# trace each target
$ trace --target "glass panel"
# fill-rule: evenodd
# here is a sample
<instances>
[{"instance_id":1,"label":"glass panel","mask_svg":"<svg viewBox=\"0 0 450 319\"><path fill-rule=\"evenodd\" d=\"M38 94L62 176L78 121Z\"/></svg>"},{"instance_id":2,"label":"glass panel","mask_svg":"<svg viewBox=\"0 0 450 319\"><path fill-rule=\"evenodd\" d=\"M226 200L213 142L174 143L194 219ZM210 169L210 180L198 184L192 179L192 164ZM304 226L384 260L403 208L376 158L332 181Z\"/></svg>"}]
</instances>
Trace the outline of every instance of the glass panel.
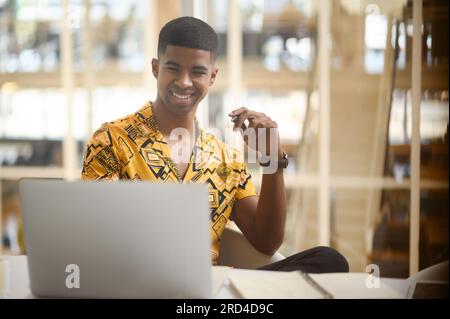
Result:
<instances>
[{"instance_id":1,"label":"glass panel","mask_svg":"<svg viewBox=\"0 0 450 319\"><path fill-rule=\"evenodd\" d=\"M130 0L110 0L106 2L101 0L93 0L91 6L92 39L93 47L93 62L96 69L107 68L113 68L122 71L141 72L144 70L146 58L144 48L144 39L143 20L146 15L146 7L144 1Z\"/></svg>"},{"instance_id":2,"label":"glass panel","mask_svg":"<svg viewBox=\"0 0 450 319\"><path fill-rule=\"evenodd\" d=\"M412 2L397 1L357 2L341 1L334 3L332 21L337 28L333 33L333 70L331 76L331 175L385 177L383 184L398 183L405 183L401 189L369 189L368 193L360 192L357 196L364 200L366 215L375 217L370 219L373 236L372 252L368 261L380 264L382 276L409 277L409 210L410 194L408 182L411 174L410 164L412 119L411 106L412 50ZM442 199L437 195L448 189L448 42L433 49L433 38L443 39L442 28L436 25L448 24L448 2L424 2L424 14L422 55L422 99L420 108L421 164L420 168L422 197L422 205ZM425 207L421 207L420 262L421 269L438 259L430 255L431 250L426 241L430 221ZM346 215L336 215L336 225L345 225ZM346 38L345 34L354 36L348 45L339 40ZM440 252L444 251L445 241L440 240ZM362 61L361 52L365 52Z\"/></svg>"},{"instance_id":3,"label":"glass panel","mask_svg":"<svg viewBox=\"0 0 450 319\"><path fill-rule=\"evenodd\" d=\"M62 16L62 8L61 1L35 1L3 1L0 5L0 36L2 40L0 43L0 73L23 72L54 72L59 68L60 60L60 49L59 45L61 29L60 24Z\"/></svg>"},{"instance_id":4,"label":"glass panel","mask_svg":"<svg viewBox=\"0 0 450 319\"><path fill-rule=\"evenodd\" d=\"M93 116L92 120L93 124L93 131L97 130L103 123L113 121L138 111L149 99L149 93L146 88L140 87L114 86L116 87L97 87L93 93Z\"/></svg>"},{"instance_id":5,"label":"glass panel","mask_svg":"<svg viewBox=\"0 0 450 319\"><path fill-rule=\"evenodd\" d=\"M3 138L0 141L0 167L3 166L62 166L62 140L35 139ZM21 175L21 173L17 171L17 176Z\"/></svg>"},{"instance_id":6,"label":"glass panel","mask_svg":"<svg viewBox=\"0 0 450 319\"><path fill-rule=\"evenodd\" d=\"M22 221L18 187L18 182L15 180L0 180L1 197L0 201L2 204L0 214L0 219L2 222L2 255L20 255L25 253L25 248L23 234L23 226Z\"/></svg>"},{"instance_id":7,"label":"glass panel","mask_svg":"<svg viewBox=\"0 0 450 319\"><path fill-rule=\"evenodd\" d=\"M307 72L312 68L315 51L315 32L311 15L311 1L306 0L294 1L266 1L246 0L240 2L243 29L244 71L246 75L251 67L271 72L279 72L283 70L290 72Z\"/></svg>"},{"instance_id":8,"label":"glass panel","mask_svg":"<svg viewBox=\"0 0 450 319\"><path fill-rule=\"evenodd\" d=\"M403 0L395 1L376 1L371 2L359 1L334 1L331 17L332 33L332 54L330 126L331 134L331 175L338 175L382 176L384 159L383 153L385 148L388 131L387 125L391 108L390 101L391 90L396 86L397 80L395 72L396 36L397 25L401 19ZM393 104L397 103L395 100L396 94L394 94Z\"/></svg>"},{"instance_id":9,"label":"glass panel","mask_svg":"<svg viewBox=\"0 0 450 319\"><path fill-rule=\"evenodd\" d=\"M449 52L449 44L447 39L449 24L449 3L445 1L424 2L423 8L422 49L422 98L420 106L421 154L421 200L420 204L421 214L420 260L419 269L425 268L448 259L449 210L448 205L449 199L448 186L449 166L448 143L449 113L449 93L448 78L449 62L448 58ZM435 189L427 189L428 183L434 183L440 185Z\"/></svg>"},{"instance_id":10,"label":"glass panel","mask_svg":"<svg viewBox=\"0 0 450 319\"><path fill-rule=\"evenodd\" d=\"M367 190L339 189L334 192L332 200L331 244L346 257L350 265L350 271L363 272L368 264L376 264L380 269L380 276L385 277L409 278L409 240L410 218L410 191L406 189L384 189ZM448 196L447 191L421 191L421 214L419 252L420 260L418 266L422 269L448 259ZM378 213L372 216L371 212L370 202L375 206L374 208ZM373 201L368 201L371 196Z\"/></svg>"},{"instance_id":11,"label":"glass panel","mask_svg":"<svg viewBox=\"0 0 450 319\"><path fill-rule=\"evenodd\" d=\"M432 180L437 181L448 181L448 133L449 113L448 90L440 90L432 91L426 89L423 93L422 97L420 114L421 120L420 125L421 147L421 178L428 181ZM388 155L386 159L386 165L385 176L391 176L399 181L410 177L410 158L412 121L411 104L411 90L406 91L398 89L394 91L389 127Z\"/></svg>"},{"instance_id":12,"label":"glass panel","mask_svg":"<svg viewBox=\"0 0 450 319\"><path fill-rule=\"evenodd\" d=\"M380 268L380 276L385 277L392 277L405 278L409 277L409 262L410 192L406 190L382 190L380 212L372 222L374 226L372 244L368 262L377 264ZM419 270L423 269L444 261L448 259L448 221L449 216L448 199L448 190L422 190L420 201L421 210L420 217L419 256Z\"/></svg>"},{"instance_id":13,"label":"glass panel","mask_svg":"<svg viewBox=\"0 0 450 319\"><path fill-rule=\"evenodd\" d=\"M313 247L317 246L318 239L317 212L317 191L313 189L288 189L286 195L286 200L289 204L287 207L287 211L285 231L285 239L281 248L280 251L283 255L288 256Z\"/></svg>"},{"instance_id":14,"label":"glass panel","mask_svg":"<svg viewBox=\"0 0 450 319\"><path fill-rule=\"evenodd\" d=\"M384 65L384 51L386 47L388 20L386 15L381 14L379 6L376 4L368 4L365 9L366 13L365 20L364 36L365 46L365 56L364 65L366 73L382 73Z\"/></svg>"},{"instance_id":15,"label":"glass panel","mask_svg":"<svg viewBox=\"0 0 450 319\"><path fill-rule=\"evenodd\" d=\"M58 89L21 89L7 82L0 91L0 165L9 166L62 166L62 142L66 129L66 100L62 91ZM80 89L75 91L73 98L72 119L72 133L80 145L88 134L87 121L86 91Z\"/></svg>"},{"instance_id":16,"label":"glass panel","mask_svg":"<svg viewBox=\"0 0 450 319\"><path fill-rule=\"evenodd\" d=\"M422 48L422 90L420 110L421 164L421 179L430 181L448 181L448 131L449 115L448 84L448 41L443 41L444 32L443 27L448 24L448 2L425 2L423 7ZM388 144L385 175L392 176L399 179L410 176L410 153L412 122L411 97L412 45L412 8L410 4L404 7L399 25L400 33L398 41L400 51L397 61L398 70L395 77L390 114Z\"/></svg>"},{"instance_id":17,"label":"glass panel","mask_svg":"<svg viewBox=\"0 0 450 319\"><path fill-rule=\"evenodd\" d=\"M426 268L449 259L449 204L448 189L443 190L423 190L421 193L421 200L420 204L421 208L421 236L420 241L421 245L420 256L420 269Z\"/></svg>"},{"instance_id":18,"label":"glass panel","mask_svg":"<svg viewBox=\"0 0 450 319\"><path fill-rule=\"evenodd\" d=\"M337 189L332 192L331 201L331 245L345 256L349 263L351 272L364 272L367 264L367 251L368 251L366 234L368 230L367 221L369 217L367 204L370 193L367 189Z\"/></svg>"},{"instance_id":19,"label":"glass panel","mask_svg":"<svg viewBox=\"0 0 450 319\"><path fill-rule=\"evenodd\" d=\"M407 278L409 275L409 236L410 196L410 190L384 190L376 195L381 195L380 205L375 219L371 220L373 227L372 242L370 247L371 251L368 257L368 263L377 264L380 268L380 276L385 277ZM420 254L423 255L424 250L421 245ZM421 227L421 239L422 237L423 227Z\"/></svg>"},{"instance_id":20,"label":"glass panel","mask_svg":"<svg viewBox=\"0 0 450 319\"><path fill-rule=\"evenodd\" d=\"M0 90L0 138L62 139L65 133L66 127L66 100L62 90L56 89L20 89L11 85L4 85L2 90ZM73 111L72 115L73 119L72 124L74 136L79 139L84 138L87 134L87 113L86 94L84 90L75 90L73 98Z\"/></svg>"},{"instance_id":21,"label":"glass panel","mask_svg":"<svg viewBox=\"0 0 450 319\"><path fill-rule=\"evenodd\" d=\"M218 56L222 58L222 57L226 57L227 49L227 41L228 25L229 9L229 5L226 1L214 0L208 0L208 10L207 21L216 32L218 34L219 42L219 52Z\"/></svg>"}]
</instances>

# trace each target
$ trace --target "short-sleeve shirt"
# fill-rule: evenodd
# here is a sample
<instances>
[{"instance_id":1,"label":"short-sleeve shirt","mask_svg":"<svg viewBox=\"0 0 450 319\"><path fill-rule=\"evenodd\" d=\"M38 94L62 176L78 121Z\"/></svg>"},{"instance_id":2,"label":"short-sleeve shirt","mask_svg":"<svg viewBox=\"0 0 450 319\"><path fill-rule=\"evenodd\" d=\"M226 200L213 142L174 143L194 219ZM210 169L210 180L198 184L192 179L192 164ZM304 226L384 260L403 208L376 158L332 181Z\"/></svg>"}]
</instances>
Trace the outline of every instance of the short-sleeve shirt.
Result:
<instances>
[{"instance_id":1,"label":"short-sleeve shirt","mask_svg":"<svg viewBox=\"0 0 450 319\"><path fill-rule=\"evenodd\" d=\"M209 214L211 229L211 255L212 263L216 265L219 255L221 234L230 217L235 201L251 196L257 195L246 165L240 153L211 134L200 128L184 178L180 176L177 166L171 158L171 151L163 135L159 130L153 114L151 102L148 102L137 112L112 122L103 124L93 135L87 145L83 159L82 180L146 180L158 182L193 183L200 183L207 184L209 193Z\"/></svg>"}]
</instances>

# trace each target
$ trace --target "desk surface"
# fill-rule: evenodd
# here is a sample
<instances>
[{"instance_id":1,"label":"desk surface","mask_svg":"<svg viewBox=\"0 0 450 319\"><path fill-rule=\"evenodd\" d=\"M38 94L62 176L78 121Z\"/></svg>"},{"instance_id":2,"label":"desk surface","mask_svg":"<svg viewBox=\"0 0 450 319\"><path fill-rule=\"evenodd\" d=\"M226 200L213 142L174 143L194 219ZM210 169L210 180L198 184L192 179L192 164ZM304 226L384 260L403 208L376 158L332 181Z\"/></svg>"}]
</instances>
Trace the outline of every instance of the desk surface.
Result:
<instances>
[{"instance_id":1,"label":"desk surface","mask_svg":"<svg viewBox=\"0 0 450 319\"><path fill-rule=\"evenodd\" d=\"M0 256L0 260L7 260L7 267L4 285L6 289L6 293L2 298L21 299L34 298L30 291L29 282L28 268L26 256ZM336 298L370 298L371 295L364 294L360 291L355 291L354 287L361 286L361 282L368 275L364 273L357 273L339 274L311 274L311 277L322 286L326 288L332 292ZM250 276L273 275L273 272L254 270L236 269L232 268L227 272L222 272L220 280L222 283L216 290L215 298L224 299L228 299L243 298L231 284L229 280L230 276ZM408 281L404 279L380 278L381 282L394 290L401 297L406 297L409 287ZM280 298L276 295L270 295L270 292L266 298ZM377 294L372 294L376 298L384 296ZM213 276L215 271L213 266ZM358 285L354 284L356 280Z\"/></svg>"}]
</instances>

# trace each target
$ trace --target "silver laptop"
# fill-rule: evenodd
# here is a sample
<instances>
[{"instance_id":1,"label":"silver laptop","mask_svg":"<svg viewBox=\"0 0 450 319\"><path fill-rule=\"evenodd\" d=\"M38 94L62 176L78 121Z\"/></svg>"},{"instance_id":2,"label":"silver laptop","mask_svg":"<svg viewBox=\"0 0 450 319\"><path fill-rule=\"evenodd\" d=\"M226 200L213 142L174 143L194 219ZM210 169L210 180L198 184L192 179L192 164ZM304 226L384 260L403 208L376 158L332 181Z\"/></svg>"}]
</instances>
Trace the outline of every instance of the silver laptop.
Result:
<instances>
[{"instance_id":1,"label":"silver laptop","mask_svg":"<svg viewBox=\"0 0 450 319\"><path fill-rule=\"evenodd\" d=\"M58 180L22 179L19 184L24 223L24 233L32 294L38 297L125 298L210 298L212 291L211 275L210 234L207 187L203 185L138 182L69 182Z\"/></svg>"}]
</instances>

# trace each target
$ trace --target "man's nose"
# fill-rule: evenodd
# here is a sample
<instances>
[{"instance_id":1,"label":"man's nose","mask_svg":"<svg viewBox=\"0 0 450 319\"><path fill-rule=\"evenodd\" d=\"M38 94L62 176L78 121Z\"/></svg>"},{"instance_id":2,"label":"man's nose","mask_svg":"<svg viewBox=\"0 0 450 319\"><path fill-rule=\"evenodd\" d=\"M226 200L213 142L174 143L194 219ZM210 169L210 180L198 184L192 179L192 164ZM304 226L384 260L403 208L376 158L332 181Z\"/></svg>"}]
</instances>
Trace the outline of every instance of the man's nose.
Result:
<instances>
[{"instance_id":1,"label":"man's nose","mask_svg":"<svg viewBox=\"0 0 450 319\"><path fill-rule=\"evenodd\" d=\"M184 89L188 88L192 86L192 81L190 77L189 73L185 72L181 73L180 73L176 80L176 83L175 83L180 89Z\"/></svg>"}]
</instances>

